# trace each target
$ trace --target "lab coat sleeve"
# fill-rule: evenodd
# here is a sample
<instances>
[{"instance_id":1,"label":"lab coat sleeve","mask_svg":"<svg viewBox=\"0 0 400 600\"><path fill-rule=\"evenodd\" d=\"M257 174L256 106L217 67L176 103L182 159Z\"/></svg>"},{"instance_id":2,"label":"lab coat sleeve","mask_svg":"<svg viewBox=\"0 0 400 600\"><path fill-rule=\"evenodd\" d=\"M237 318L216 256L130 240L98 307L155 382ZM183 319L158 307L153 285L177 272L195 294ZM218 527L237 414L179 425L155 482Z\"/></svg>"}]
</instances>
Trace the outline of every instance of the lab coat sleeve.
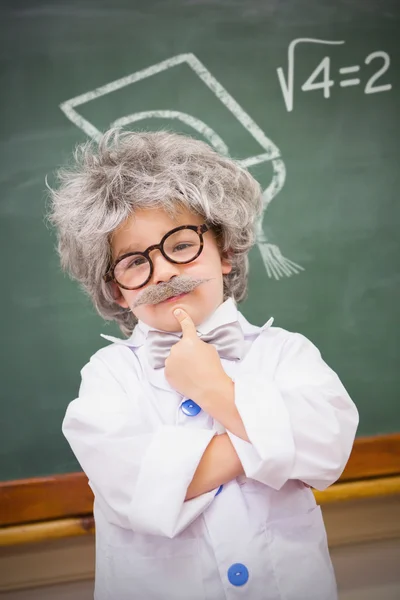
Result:
<instances>
[{"instance_id":1,"label":"lab coat sleeve","mask_svg":"<svg viewBox=\"0 0 400 600\"><path fill-rule=\"evenodd\" d=\"M156 428L145 420L139 408L137 398L130 398L108 368L107 364L95 355L82 371L82 381L79 397L68 406L62 427L63 432L81 466L88 478L98 504L108 521L114 524L140 533L158 535L172 538L181 532L213 501L216 491L207 493L185 502L186 492L204 452L215 432L211 430L186 428L161 424ZM140 386L138 382L138 396L140 396Z\"/></svg>"},{"instance_id":2,"label":"lab coat sleeve","mask_svg":"<svg viewBox=\"0 0 400 600\"><path fill-rule=\"evenodd\" d=\"M290 334L283 346L274 379L264 374L268 369L261 369L258 374L242 372L235 381L235 402L246 430L250 443L230 433L231 440L241 460L246 476L278 490L290 479L297 479L319 490L325 489L339 478L349 458L358 424L358 412L338 377L323 361L317 348L301 334Z\"/></svg>"}]
</instances>

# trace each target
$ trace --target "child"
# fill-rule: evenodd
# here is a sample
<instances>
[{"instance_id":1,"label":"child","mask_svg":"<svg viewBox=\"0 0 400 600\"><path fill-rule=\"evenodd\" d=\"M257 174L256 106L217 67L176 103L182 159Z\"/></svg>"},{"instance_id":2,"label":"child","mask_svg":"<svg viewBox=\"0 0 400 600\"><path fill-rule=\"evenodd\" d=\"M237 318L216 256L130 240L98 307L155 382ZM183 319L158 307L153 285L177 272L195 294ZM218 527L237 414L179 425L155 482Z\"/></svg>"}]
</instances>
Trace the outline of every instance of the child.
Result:
<instances>
[{"instance_id":1,"label":"child","mask_svg":"<svg viewBox=\"0 0 400 600\"><path fill-rule=\"evenodd\" d=\"M102 317L117 321L127 340L103 336L114 343L98 351L83 369L79 397L68 406L62 430L89 480L95 497L96 549L96 600L217 600L242 598L248 600L333 600L338 596L322 516L309 485L321 491L338 479L349 457L358 423L358 413L336 374L324 363L317 348L303 336L270 325L254 327L235 306L246 294L249 249L255 242L255 225L261 213L260 187L250 174L229 159L218 155L205 143L171 133L107 132L97 148L90 142L76 151L74 168L60 172L60 188L52 193L52 221L58 229L61 264L84 287Z\"/></svg>"}]
</instances>

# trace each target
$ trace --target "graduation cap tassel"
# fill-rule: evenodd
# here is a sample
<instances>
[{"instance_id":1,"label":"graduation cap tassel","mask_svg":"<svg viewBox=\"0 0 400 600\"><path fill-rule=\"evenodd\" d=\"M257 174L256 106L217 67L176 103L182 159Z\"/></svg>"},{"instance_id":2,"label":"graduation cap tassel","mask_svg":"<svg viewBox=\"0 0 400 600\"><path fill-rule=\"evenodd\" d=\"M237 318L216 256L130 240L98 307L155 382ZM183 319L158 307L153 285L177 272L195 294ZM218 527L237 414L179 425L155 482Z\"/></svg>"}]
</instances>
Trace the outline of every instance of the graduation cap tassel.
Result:
<instances>
[{"instance_id":1,"label":"graduation cap tassel","mask_svg":"<svg viewBox=\"0 0 400 600\"><path fill-rule=\"evenodd\" d=\"M265 242L258 242L258 246L267 272L268 277L278 280L283 277L289 277L295 274L297 274L305 270L302 266L284 257L281 252L278 246Z\"/></svg>"},{"instance_id":2,"label":"graduation cap tassel","mask_svg":"<svg viewBox=\"0 0 400 600\"><path fill-rule=\"evenodd\" d=\"M260 219L257 226L257 244L261 254L268 277L278 280L283 277L289 277L305 270L302 266L283 256L278 246L275 245L268 242L262 227L262 223Z\"/></svg>"}]
</instances>

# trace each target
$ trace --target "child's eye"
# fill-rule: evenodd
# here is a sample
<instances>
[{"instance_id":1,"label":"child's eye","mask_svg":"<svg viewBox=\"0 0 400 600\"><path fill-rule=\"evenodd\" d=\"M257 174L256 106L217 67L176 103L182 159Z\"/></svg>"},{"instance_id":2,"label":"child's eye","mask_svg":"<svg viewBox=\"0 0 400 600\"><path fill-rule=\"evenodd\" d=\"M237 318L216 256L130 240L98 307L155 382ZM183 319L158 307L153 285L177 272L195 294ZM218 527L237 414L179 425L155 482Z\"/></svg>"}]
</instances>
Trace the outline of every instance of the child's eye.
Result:
<instances>
[{"instance_id":1,"label":"child's eye","mask_svg":"<svg viewBox=\"0 0 400 600\"><path fill-rule=\"evenodd\" d=\"M181 252L193 247L193 244L191 243L181 243L175 246L173 251L176 252Z\"/></svg>"},{"instance_id":2,"label":"child's eye","mask_svg":"<svg viewBox=\"0 0 400 600\"><path fill-rule=\"evenodd\" d=\"M137 257L132 257L126 265L125 267L126 269L139 267L143 265L147 262L146 258L142 256L135 256Z\"/></svg>"}]
</instances>

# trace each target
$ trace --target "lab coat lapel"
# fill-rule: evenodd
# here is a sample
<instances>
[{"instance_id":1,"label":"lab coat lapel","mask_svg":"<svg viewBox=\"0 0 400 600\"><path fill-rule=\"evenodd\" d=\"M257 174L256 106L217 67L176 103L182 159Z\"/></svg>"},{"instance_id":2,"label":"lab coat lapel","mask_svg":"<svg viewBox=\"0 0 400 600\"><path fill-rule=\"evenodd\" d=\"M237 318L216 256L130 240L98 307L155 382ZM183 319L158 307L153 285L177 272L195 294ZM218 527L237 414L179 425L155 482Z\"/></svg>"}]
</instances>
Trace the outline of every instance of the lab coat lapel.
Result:
<instances>
[{"instance_id":1,"label":"lab coat lapel","mask_svg":"<svg viewBox=\"0 0 400 600\"><path fill-rule=\"evenodd\" d=\"M174 389L169 384L165 377L164 373L165 369L152 369L148 362L144 345L145 335L140 328L136 326L130 338L126 339L122 339L115 337L101 334L103 338L108 340L108 341L128 347L130 351L137 355L144 372L144 377L150 384L159 389L176 393Z\"/></svg>"},{"instance_id":2,"label":"lab coat lapel","mask_svg":"<svg viewBox=\"0 0 400 600\"><path fill-rule=\"evenodd\" d=\"M152 368L149 363L146 356L144 346L143 346L135 352L139 355L140 354L139 358L144 370L145 377L150 383L152 385L157 388L171 392L176 393L176 390L170 386L165 376L165 368L155 369Z\"/></svg>"},{"instance_id":3,"label":"lab coat lapel","mask_svg":"<svg viewBox=\"0 0 400 600\"><path fill-rule=\"evenodd\" d=\"M263 343L263 333L267 331L272 326L274 319L270 318L262 327L257 327L247 322L243 316L239 312L240 316L239 320L244 331L245 335L252 335L257 334L257 337L255 338L243 359L238 365L235 378L239 375L242 370L245 370L247 374L253 372L256 377L259 373L260 356L261 358L263 352L260 352L260 347Z\"/></svg>"}]
</instances>

